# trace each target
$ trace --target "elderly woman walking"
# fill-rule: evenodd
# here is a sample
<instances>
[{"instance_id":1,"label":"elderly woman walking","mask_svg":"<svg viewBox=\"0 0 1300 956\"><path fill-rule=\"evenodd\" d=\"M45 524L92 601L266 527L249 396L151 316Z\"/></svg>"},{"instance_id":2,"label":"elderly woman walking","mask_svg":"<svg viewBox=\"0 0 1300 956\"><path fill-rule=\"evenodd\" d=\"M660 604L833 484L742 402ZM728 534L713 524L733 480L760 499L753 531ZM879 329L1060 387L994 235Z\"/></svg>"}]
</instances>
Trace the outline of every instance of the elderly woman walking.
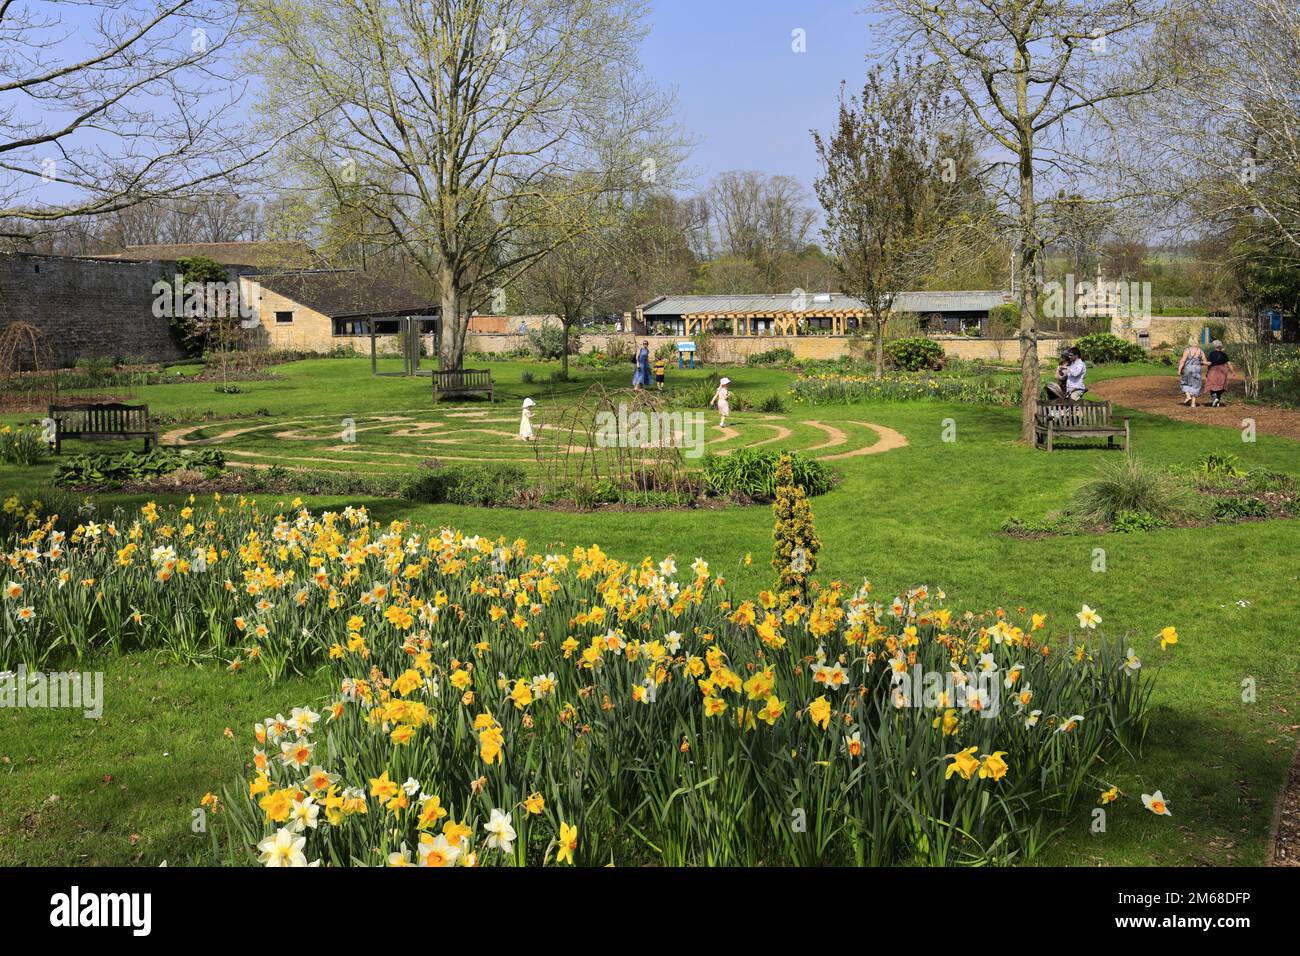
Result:
<instances>
[{"instance_id":1,"label":"elderly woman walking","mask_svg":"<svg viewBox=\"0 0 1300 956\"><path fill-rule=\"evenodd\" d=\"M1184 396L1183 405L1195 408L1197 397L1201 394L1204 384L1204 370L1207 363L1206 358L1195 337L1192 337L1182 355L1178 367L1181 390Z\"/></svg>"},{"instance_id":2,"label":"elderly woman walking","mask_svg":"<svg viewBox=\"0 0 1300 956\"><path fill-rule=\"evenodd\" d=\"M1233 372L1229 357L1223 349L1223 342L1215 339L1211 344L1211 349L1207 357L1209 368L1206 378L1206 387L1211 393L1211 407L1219 407L1223 405L1222 398Z\"/></svg>"}]
</instances>

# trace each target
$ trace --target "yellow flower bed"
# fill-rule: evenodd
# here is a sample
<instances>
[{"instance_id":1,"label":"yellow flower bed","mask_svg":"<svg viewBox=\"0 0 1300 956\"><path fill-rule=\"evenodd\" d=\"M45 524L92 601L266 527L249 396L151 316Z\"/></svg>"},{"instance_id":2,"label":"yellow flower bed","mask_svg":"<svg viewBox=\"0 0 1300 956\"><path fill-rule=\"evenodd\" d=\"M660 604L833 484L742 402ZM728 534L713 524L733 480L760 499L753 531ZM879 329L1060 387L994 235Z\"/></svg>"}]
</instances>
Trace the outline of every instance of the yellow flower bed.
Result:
<instances>
[{"instance_id":1,"label":"yellow flower bed","mask_svg":"<svg viewBox=\"0 0 1300 956\"><path fill-rule=\"evenodd\" d=\"M283 514L264 515L252 501L216 501L91 520L62 533L54 520L38 523L8 554L4 614L6 663L104 647L157 646L191 659L219 656L233 672L261 668L274 675L324 662L336 675L337 694L258 721L241 780L205 800L221 822L218 858L235 863L442 865L571 863L764 864L1009 862L1031 856L1061 817L1110 785L1093 774L1144 729L1149 682L1128 645L1104 639L1050 640L1046 619L1027 610L955 613L927 586L883 597L867 581L737 597L702 559L618 561L594 545L541 554L517 542L371 521L363 508L314 514L296 503ZM1078 626L1092 632L1101 618L1088 607Z\"/></svg>"}]
</instances>

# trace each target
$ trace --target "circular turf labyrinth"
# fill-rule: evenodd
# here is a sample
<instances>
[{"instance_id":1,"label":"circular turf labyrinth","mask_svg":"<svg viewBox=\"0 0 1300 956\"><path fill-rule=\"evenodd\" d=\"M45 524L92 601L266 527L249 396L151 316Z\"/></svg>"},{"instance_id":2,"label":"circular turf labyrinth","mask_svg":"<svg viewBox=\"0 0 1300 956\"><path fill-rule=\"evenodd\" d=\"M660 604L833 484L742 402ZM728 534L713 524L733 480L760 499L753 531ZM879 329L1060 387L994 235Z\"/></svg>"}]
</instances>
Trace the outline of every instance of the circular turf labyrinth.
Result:
<instances>
[{"instance_id":1,"label":"circular turf labyrinth","mask_svg":"<svg viewBox=\"0 0 1300 956\"><path fill-rule=\"evenodd\" d=\"M231 466L261 468L279 465L288 469L381 472L407 471L429 458L447 462L513 462L523 465L536 465L536 448L517 438L519 417L499 409L450 409L444 410L406 410L346 419L336 415L303 416L280 420L253 418L178 427L164 434L163 444L184 447L219 446ZM762 413L742 413L720 428L713 413L705 417L705 450L725 455L739 448L772 446L829 461L885 452L908 444L904 436L892 429L866 422L839 420L833 423ZM557 450L560 428L541 415L534 419L534 429L543 431L542 452Z\"/></svg>"}]
</instances>

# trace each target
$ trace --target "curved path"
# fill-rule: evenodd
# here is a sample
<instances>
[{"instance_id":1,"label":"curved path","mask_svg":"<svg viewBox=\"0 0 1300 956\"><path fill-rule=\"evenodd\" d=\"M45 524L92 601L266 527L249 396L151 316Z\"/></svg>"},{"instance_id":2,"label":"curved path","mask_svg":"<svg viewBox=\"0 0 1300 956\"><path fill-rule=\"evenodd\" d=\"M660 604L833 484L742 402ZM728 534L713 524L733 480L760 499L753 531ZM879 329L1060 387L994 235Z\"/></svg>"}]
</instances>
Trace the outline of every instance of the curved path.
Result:
<instances>
[{"instance_id":1,"label":"curved path","mask_svg":"<svg viewBox=\"0 0 1300 956\"><path fill-rule=\"evenodd\" d=\"M422 460L431 453L455 461L504 460L529 454L514 439L514 417L500 417L499 409L444 412L431 420L426 412L396 411L351 422L336 415L307 415L285 420L233 420L221 423L199 423L173 428L163 436L163 442L174 446L221 446L236 467L265 467L273 461L290 468L308 465L356 464L359 459L396 466L405 460ZM779 414L722 426L709 425L704 441L711 446L749 439L744 448L776 443L791 444L813 457L830 460L877 454L905 446L908 440L896 430L863 421L841 420L834 424L813 420L796 421ZM264 447L240 447L244 438L274 439L280 445L273 453ZM397 445L354 440L366 434L401 441ZM352 439L342 438L341 426L346 422L352 430ZM561 430L558 425L541 422L538 431ZM739 446L719 448L719 454L727 455ZM807 426L797 437L793 428Z\"/></svg>"},{"instance_id":2,"label":"curved path","mask_svg":"<svg viewBox=\"0 0 1300 956\"><path fill-rule=\"evenodd\" d=\"M1300 410L1244 404L1240 381L1232 382L1226 396L1227 404L1219 409L1200 405L1201 399L1208 399L1208 395L1198 398L1198 407L1194 409L1182 405L1176 376L1155 375L1110 379L1091 386L1088 398L1108 400L1116 405L1143 412L1161 415L1181 421L1221 426L1241 430L1243 418L1254 419L1257 433L1300 440Z\"/></svg>"}]
</instances>

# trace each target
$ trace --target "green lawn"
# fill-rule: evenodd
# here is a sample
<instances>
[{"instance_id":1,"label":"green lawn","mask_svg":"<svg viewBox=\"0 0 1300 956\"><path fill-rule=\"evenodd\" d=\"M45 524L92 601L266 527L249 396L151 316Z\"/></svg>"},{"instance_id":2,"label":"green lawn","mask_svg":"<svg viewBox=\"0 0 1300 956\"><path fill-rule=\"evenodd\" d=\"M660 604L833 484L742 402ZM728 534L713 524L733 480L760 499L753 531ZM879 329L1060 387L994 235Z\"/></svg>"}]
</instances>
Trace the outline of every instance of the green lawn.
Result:
<instances>
[{"instance_id":1,"label":"green lawn","mask_svg":"<svg viewBox=\"0 0 1300 956\"><path fill-rule=\"evenodd\" d=\"M1008 516L1035 517L1066 504L1073 490L1109 456L1101 451L1040 452L1018 444L1019 410L928 402L787 407L786 417L850 429L846 422L871 422L901 431L910 444L887 453L831 460L844 481L813 504L823 545L820 576L853 580L868 576L883 595L920 583L943 588L956 610L1023 606L1049 615L1049 624L1064 633L1085 601L1103 615L1102 631L1125 634L1156 677L1152 732L1136 762L1104 771L1131 799L1110 808L1107 833L1089 834L1086 819L1071 822L1043 861L1079 864L1260 864L1274 801L1295 748L1300 667L1294 624L1300 522L1284 521L1030 541L1000 536L997 530ZM309 676L272 686L255 673L186 669L144 654L102 662L109 691L104 719L96 722L63 712L0 712L0 775L0 863L158 863L191 853L190 812L203 792L231 779L235 757L220 731L230 725L242 738L254 721L326 693L322 681ZM746 592L766 584L771 516L764 506L701 511L583 513L463 508L380 499L364 502L380 520L403 517L483 534L525 537L536 547L596 542L618 558L701 555ZM275 421L311 415L359 418L400 410L430 418L427 380L370 377L367 361L329 359L278 367L276 380L241 383L243 395L216 395L210 382L139 387L133 398L168 416L189 409L251 418L264 408ZM1244 445L1238 431L1133 414L1134 453L1150 463L1191 465L1210 450L1235 453L1243 465L1300 473L1300 443L1265 436ZM553 365L492 363L503 417L530 393L544 407L581 393L596 376L559 386L522 384L525 370L543 379ZM790 373L742 368L728 371L736 390L758 397L783 388ZM29 491L48 479L52 464L25 469L0 465L0 491ZM1157 789L1170 800L1172 819L1143 812L1137 795ZM760 412L732 416L741 438L762 433ZM1162 656L1154 635L1170 623L1179 627L1180 644ZM1240 683L1249 676L1258 684L1257 701L1243 704ZM631 369L604 373L607 384L625 385ZM706 375L670 370L670 386ZM1095 548L1105 548L1106 571L1093 572ZM956 442L941 440L948 419L956 424Z\"/></svg>"}]
</instances>

